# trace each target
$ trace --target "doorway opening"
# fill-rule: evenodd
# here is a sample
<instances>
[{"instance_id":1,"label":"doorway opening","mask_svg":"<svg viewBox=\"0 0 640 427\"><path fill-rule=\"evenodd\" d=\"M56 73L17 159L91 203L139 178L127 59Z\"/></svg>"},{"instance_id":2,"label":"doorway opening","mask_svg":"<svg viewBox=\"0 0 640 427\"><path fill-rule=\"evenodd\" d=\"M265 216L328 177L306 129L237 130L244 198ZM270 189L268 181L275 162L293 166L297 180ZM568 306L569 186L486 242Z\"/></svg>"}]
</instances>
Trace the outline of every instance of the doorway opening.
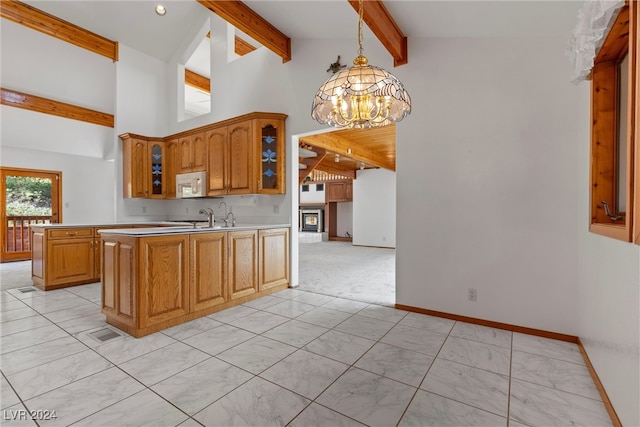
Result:
<instances>
[{"instance_id":1,"label":"doorway opening","mask_svg":"<svg viewBox=\"0 0 640 427\"><path fill-rule=\"evenodd\" d=\"M291 169L300 171L289 180L292 187L292 218L299 218L292 225L292 260L291 283L300 289L345 299L391 306L395 305L395 220L396 216L395 143L395 125L383 129L365 130L327 130L292 136Z\"/></svg>"},{"instance_id":2,"label":"doorway opening","mask_svg":"<svg viewBox=\"0 0 640 427\"><path fill-rule=\"evenodd\" d=\"M62 219L60 210L61 198L61 172L53 171L0 167L0 204L2 208L2 220L0 226L1 241L0 262L31 260L30 225L35 224L59 223Z\"/></svg>"}]
</instances>

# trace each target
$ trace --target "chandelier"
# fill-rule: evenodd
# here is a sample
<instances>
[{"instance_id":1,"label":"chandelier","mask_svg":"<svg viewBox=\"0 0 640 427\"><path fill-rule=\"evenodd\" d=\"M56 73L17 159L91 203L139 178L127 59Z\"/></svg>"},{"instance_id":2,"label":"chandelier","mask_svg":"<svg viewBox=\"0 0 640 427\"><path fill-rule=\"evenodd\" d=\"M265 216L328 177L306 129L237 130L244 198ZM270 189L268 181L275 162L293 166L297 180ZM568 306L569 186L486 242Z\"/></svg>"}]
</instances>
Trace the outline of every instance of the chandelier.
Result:
<instances>
[{"instance_id":1,"label":"chandelier","mask_svg":"<svg viewBox=\"0 0 640 427\"><path fill-rule=\"evenodd\" d=\"M311 116L320 123L342 128L368 128L385 126L401 120L411 112L411 101L408 93L401 82L392 74L381 68L369 65L367 58L363 56L362 37L363 7L363 0L359 0L358 40L359 44L358 56L354 59L352 67L335 73L320 87L313 100Z\"/></svg>"}]
</instances>

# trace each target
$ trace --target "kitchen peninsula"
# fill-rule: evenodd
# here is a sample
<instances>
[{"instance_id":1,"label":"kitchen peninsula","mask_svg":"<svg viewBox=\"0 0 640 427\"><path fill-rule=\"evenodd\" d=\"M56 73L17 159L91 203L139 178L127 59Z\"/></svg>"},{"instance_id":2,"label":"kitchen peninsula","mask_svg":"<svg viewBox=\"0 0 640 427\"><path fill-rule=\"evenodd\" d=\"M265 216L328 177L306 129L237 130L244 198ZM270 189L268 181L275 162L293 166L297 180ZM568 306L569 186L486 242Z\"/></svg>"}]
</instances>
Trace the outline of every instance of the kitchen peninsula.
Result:
<instances>
[{"instance_id":1,"label":"kitchen peninsula","mask_svg":"<svg viewBox=\"0 0 640 427\"><path fill-rule=\"evenodd\" d=\"M182 227L134 229L107 229L98 231L102 238L102 309L108 323L136 337L141 337L286 288L289 283L289 224L251 225L223 228L204 228Z\"/></svg>"}]
</instances>

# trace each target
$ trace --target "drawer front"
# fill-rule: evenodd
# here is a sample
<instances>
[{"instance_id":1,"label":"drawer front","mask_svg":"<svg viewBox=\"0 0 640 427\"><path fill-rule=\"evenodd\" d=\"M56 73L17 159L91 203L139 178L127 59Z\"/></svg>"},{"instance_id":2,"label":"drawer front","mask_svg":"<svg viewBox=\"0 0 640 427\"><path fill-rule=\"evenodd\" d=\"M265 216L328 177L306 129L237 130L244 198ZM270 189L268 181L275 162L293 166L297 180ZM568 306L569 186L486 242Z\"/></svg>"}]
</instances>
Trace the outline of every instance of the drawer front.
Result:
<instances>
[{"instance_id":1,"label":"drawer front","mask_svg":"<svg viewBox=\"0 0 640 427\"><path fill-rule=\"evenodd\" d=\"M74 238L81 238L92 237L94 233L94 228L58 228L48 230L48 238L51 239Z\"/></svg>"}]
</instances>

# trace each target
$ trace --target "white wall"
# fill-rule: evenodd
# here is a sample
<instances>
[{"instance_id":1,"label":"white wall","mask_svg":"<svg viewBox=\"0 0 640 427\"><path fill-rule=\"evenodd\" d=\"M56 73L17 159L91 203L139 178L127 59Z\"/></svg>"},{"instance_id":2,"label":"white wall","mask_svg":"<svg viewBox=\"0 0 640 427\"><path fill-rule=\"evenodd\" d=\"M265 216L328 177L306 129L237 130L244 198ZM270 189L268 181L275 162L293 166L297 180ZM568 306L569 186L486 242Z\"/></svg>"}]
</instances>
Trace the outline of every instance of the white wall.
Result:
<instances>
[{"instance_id":1,"label":"white wall","mask_svg":"<svg viewBox=\"0 0 640 427\"><path fill-rule=\"evenodd\" d=\"M62 221L68 223L111 222L115 220L113 183L115 178L114 162L108 160L108 153L112 151L114 132L111 128L10 107L2 105L1 110L2 118L0 138L0 166L62 171ZM14 23L3 18L0 27L2 57L1 87L81 106L110 114L114 113L115 65L111 60Z\"/></svg>"},{"instance_id":2,"label":"white wall","mask_svg":"<svg viewBox=\"0 0 640 427\"><path fill-rule=\"evenodd\" d=\"M580 202L578 250L579 258L579 297L578 334L600 379L606 390L623 425L632 426L640 425L640 338L640 246L623 242L588 232L590 214L589 191L589 144L581 144L579 152L580 170ZM589 82L580 83L582 94L580 109L583 119L582 140L589 141Z\"/></svg>"},{"instance_id":3,"label":"white wall","mask_svg":"<svg viewBox=\"0 0 640 427\"><path fill-rule=\"evenodd\" d=\"M381 169L357 170L357 179L353 181L353 245L372 246L394 248L396 244L396 172Z\"/></svg>"},{"instance_id":4,"label":"white wall","mask_svg":"<svg viewBox=\"0 0 640 427\"><path fill-rule=\"evenodd\" d=\"M14 147L3 146L1 148L1 165L20 168L37 169L62 172L62 222L71 224L108 223L115 221L114 212L113 186L114 178L114 162L102 159L25 149Z\"/></svg>"},{"instance_id":5,"label":"white wall","mask_svg":"<svg viewBox=\"0 0 640 427\"><path fill-rule=\"evenodd\" d=\"M414 113L399 125L397 131L397 267L396 303L569 334L577 334L578 263L577 254L579 181L577 155L580 144L589 143L580 139L581 117L576 110L580 100L578 88L569 83L569 63L564 54L565 40L561 38L521 38L450 39L413 40L409 54L412 66L421 70L421 84L410 85ZM468 288L477 288L477 302L467 301Z\"/></svg>"},{"instance_id":6,"label":"white wall","mask_svg":"<svg viewBox=\"0 0 640 427\"><path fill-rule=\"evenodd\" d=\"M303 184L309 186L308 191L302 191L302 186L299 187L300 190L299 195L299 204L307 204L311 203L320 205L324 205L326 198L325 194L325 190L319 191L316 189L318 184L314 183Z\"/></svg>"},{"instance_id":7,"label":"white wall","mask_svg":"<svg viewBox=\"0 0 640 427\"><path fill-rule=\"evenodd\" d=\"M336 218L337 222L336 225L336 230L337 236L342 237L346 237L348 232L353 237L353 202L339 202L336 206Z\"/></svg>"}]
</instances>

